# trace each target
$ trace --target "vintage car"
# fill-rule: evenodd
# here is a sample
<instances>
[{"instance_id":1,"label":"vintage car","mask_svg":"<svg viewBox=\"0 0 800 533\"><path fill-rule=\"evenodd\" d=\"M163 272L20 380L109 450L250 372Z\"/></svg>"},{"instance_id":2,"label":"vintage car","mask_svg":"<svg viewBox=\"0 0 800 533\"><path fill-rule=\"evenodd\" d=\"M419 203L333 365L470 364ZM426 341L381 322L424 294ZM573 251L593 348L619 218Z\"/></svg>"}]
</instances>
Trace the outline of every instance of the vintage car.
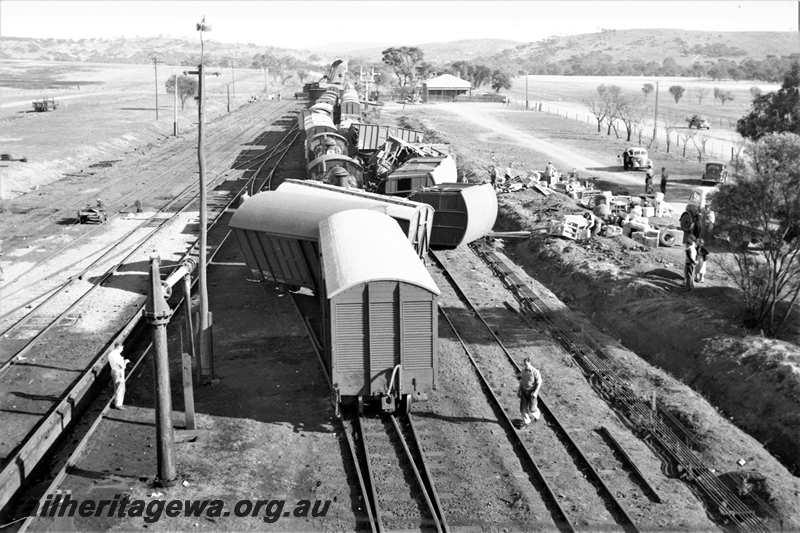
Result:
<instances>
[{"instance_id":1,"label":"vintage car","mask_svg":"<svg viewBox=\"0 0 800 533\"><path fill-rule=\"evenodd\" d=\"M653 168L653 162L649 159L647 150L639 147L629 147L622 153L623 165L624 170L634 169L635 170L649 169Z\"/></svg>"},{"instance_id":2,"label":"vintage car","mask_svg":"<svg viewBox=\"0 0 800 533\"><path fill-rule=\"evenodd\" d=\"M705 119L699 115L696 114L686 119L688 124L689 129L693 128L702 129L710 129L710 123Z\"/></svg>"},{"instance_id":3,"label":"vintage car","mask_svg":"<svg viewBox=\"0 0 800 533\"><path fill-rule=\"evenodd\" d=\"M714 185L724 183L728 180L728 172L726 163L716 161L706 162L704 171L701 178L701 183L705 185L712 184Z\"/></svg>"}]
</instances>

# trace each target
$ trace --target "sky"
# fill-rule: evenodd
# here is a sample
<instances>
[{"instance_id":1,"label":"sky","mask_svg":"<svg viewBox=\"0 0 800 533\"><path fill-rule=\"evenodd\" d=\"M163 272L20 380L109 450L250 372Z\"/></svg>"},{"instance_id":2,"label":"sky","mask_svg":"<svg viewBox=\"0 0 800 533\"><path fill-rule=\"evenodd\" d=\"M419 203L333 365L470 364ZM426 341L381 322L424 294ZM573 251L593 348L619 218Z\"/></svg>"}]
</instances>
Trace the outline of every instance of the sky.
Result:
<instances>
[{"instance_id":1,"label":"sky","mask_svg":"<svg viewBox=\"0 0 800 533\"><path fill-rule=\"evenodd\" d=\"M237 42L305 49L345 42L368 46L387 44L416 44L464 39L499 38L528 42L556 35L596 32L602 29L659 28L724 31L798 31L798 3L794 1L557 1L491 1L487 0L413 1L375 0L349 1L280 1L106 0L74 1L0 0L0 36L52 38L108 38L162 35L197 40L195 25L204 14L213 31L207 38L222 42Z\"/></svg>"}]
</instances>

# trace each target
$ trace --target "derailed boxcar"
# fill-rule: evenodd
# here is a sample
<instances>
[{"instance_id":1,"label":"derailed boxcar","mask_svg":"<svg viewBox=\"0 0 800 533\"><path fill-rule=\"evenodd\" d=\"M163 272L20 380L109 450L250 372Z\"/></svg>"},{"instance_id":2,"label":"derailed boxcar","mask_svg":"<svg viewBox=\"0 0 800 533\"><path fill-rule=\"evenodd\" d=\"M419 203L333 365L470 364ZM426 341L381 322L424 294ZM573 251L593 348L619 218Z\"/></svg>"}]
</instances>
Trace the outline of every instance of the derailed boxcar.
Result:
<instances>
[{"instance_id":1,"label":"derailed boxcar","mask_svg":"<svg viewBox=\"0 0 800 533\"><path fill-rule=\"evenodd\" d=\"M412 399L423 398L426 392L435 387L438 366L437 303L439 289L396 223L387 216L373 211L357 209L336 213L319 224L320 250L324 289L321 293L325 334L325 360L337 399L345 405L355 402L361 407L364 402L379 402L382 410L409 409Z\"/></svg>"},{"instance_id":2,"label":"derailed boxcar","mask_svg":"<svg viewBox=\"0 0 800 533\"><path fill-rule=\"evenodd\" d=\"M457 178L457 169L455 161L450 155L442 157L414 157L409 159L401 166L386 176L379 184L378 191L384 194L391 195L406 196L420 189L450 182L455 182Z\"/></svg>"},{"instance_id":3,"label":"derailed boxcar","mask_svg":"<svg viewBox=\"0 0 800 533\"><path fill-rule=\"evenodd\" d=\"M260 193L248 199L237 209L229 223L238 240L248 266L254 277L281 285L303 287L319 292L320 274L318 244L319 239L318 228L320 222L333 214L343 210L367 209L386 214L394 219L420 257L427 252L434 210L426 204L372 194L359 190L342 188L293 180L286 180L277 190Z\"/></svg>"},{"instance_id":4,"label":"derailed boxcar","mask_svg":"<svg viewBox=\"0 0 800 533\"><path fill-rule=\"evenodd\" d=\"M431 243L431 247L452 248L469 243L484 236L491 231L496 220L498 207L496 193L490 184L477 185L473 184L447 183L420 190L412 194L409 199L431 205L435 209Z\"/></svg>"},{"instance_id":5,"label":"derailed boxcar","mask_svg":"<svg viewBox=\"0 0 800 533\"><path fill-rule=\"evenodd\" d=\"M379 211L393 218L398 224L420 257L427 255L431 236L434 214L434 209L426 203L412 201L405 198L387 196L368 192L360 189L344 188L315 181L307 180L286 179L276 190L283 192L308 195L321 202L327 200L333 205L353 205L349 208L361 208Z\"/></svg>"}]
</instances>

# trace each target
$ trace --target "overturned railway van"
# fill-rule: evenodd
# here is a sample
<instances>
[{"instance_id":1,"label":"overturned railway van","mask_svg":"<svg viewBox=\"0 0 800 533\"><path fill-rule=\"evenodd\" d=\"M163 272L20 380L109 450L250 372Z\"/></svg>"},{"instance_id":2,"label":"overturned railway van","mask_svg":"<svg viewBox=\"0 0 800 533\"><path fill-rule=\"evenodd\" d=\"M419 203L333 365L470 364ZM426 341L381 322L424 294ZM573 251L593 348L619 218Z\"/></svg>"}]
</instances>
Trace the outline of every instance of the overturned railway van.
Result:
<instances>
[{"instance_id":1,"label":"overturned railway van","mask_svg":"<svg viewBox=\"0 0 800 533\"><path fill-rule=\"evenodd\" d=\"M496 220L498 209L496 193L490 184L477 185L473 184L447 183L422 189L412 194L408 199L431 205L435 210L430 245L436 248L454 248L474 241L488 234L492 229Z\"/></svg>"},{"instance_id":2,"label":"overturned railway van","mask_svg":"<svg viewBox=\"0 0 800 533\"><path fill-rule=\"evenodd\" d=\"M379 192L389 195L406 196L420 189L457 180L457 168L454 158L450 155L442 157L416 157L408 159L404 164L389 174L379 185Z\"/></svg>"},{"instance_id":3,"label":"overturned railway van","mask_svg":"<svg viewBox=\"0 0 800 533\"><path fill-rule=\"evenodd\" d=\"M304 287L318 293L321 284L319 263L318 226L321 221L342 210L367 209L391 216L419 257L427 252L432 229L433 209L427 204L372 194L363 191L298 180L287 180L275 190L257 194L245 201L234 214L229 224L237 238L248 266L255 278L291 287Z\"/></svg>"},{"instance_id":4,"label":"overturned railway van","mask_svg":"<svg viewBox=\"0 0 800 533\"><path fill-rule=\"evenodd\" d=\"M343 204L353 202L359 208L370 209L383 212L395 220L419 256L422 257L428 253L434 218L434 209L428 204L403 198L386 196L368 192L361 189L345 188L309 180L286 179L277 189L279 191L306 194L323 201L327 198L334 204L339 203ZM343 198L347 198L347 202L343 202Z\"/></svg>"},{"instance_id":5,"label":"overturned railway van","mask_svg":"<svg viewBox=\"0 0 800 533\"><path fill-rule=\"evenodd\" d=\"M383 411L408 410L413 400L424 399L427 392L435 387L438 364L437 304L439 290L425 267L397 225L388 216L374 211L359 209L338 212L319 224L319 243L324 287L321 293L324 330L325 361L337 403L347 406L356 403L360 410L365 403L378 403Z\"/></svg>"}]
</instances>

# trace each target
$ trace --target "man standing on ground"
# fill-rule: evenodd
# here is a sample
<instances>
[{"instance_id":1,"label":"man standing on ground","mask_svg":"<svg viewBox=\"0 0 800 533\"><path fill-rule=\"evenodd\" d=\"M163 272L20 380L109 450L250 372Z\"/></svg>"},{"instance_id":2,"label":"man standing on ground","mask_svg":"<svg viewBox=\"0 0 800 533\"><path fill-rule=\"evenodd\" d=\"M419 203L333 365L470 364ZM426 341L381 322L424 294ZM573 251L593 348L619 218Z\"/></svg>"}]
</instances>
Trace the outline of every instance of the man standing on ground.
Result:
<instances>
[{"instance_id":1,"label":"man standing on ground","mask_svg":"<svg viewBox=\"0 0 800 533\"><path fill-rule=\"evenodd\" d=\"M125 381L125 370L130 361L122 357L123 345L117 341L108 356L108 361L111 373L112 381L115 387L115 392L113 406L117 409L124 409L123 403L126 390Z\"/></svg>"},{"instance_id":2,"label":"man standing on ground","mask_svg":"<svg viewBox=\"0 0 800 533\"><path fill-rule=\"evenodd\" d=\"M661 172L661 176L660 187L661 193L665 195L666 193L667 184L668 180L669 177L665 167L662 167Z\"/></svg>"},{"instance_id":3,"label":"man standing on ground","mask_svg":"<svg viewBox=\"0 0 800 533\"><path fill-rule=\"evenodd\" d=\"M541 415L538 406L538 396L542 383L541 373L534 367L530 358L525 358L521 372L518 374L519 384L518 395L520 399L520 410L523 425L529 425L531 422L531 417L535 420L539 420Z\"/></svg>"},{"instance_id":4,"label":"man standing on ground","mask_svg":"<svg viewBox=\"0 0 800 533\"><path fill-rule=\"evenodd\" d=\"M645 174L645 194L648 195L653 194L653 179L652 170L648 168Z\"/></svg>"},{"instance_id":5,"label":"man standing on ground","mask_svg":"<svg viewBox=\"0 0 800 533\"><path fill-rule=\"evenodd\" d=\"M697 257L698 255L696 241L694 237L690 236L686 247L685 254L686 258L685 261L685 286L687 291L691 291L694 287L695 277L695 267L697 263Z\"/></svg>"},{"instance_id":6,"label":"man standing on ground","mask_svg":"<svg viewBox=\"0 0 800 533\"><path fill-rule=\"evenodd\" d=\"M707 265L709 253L708 249L704 246L704 242L701 238L698 242L698 265L696 271L695 278L695 282L703 283Z\"/></svg>"}]
</instances>

